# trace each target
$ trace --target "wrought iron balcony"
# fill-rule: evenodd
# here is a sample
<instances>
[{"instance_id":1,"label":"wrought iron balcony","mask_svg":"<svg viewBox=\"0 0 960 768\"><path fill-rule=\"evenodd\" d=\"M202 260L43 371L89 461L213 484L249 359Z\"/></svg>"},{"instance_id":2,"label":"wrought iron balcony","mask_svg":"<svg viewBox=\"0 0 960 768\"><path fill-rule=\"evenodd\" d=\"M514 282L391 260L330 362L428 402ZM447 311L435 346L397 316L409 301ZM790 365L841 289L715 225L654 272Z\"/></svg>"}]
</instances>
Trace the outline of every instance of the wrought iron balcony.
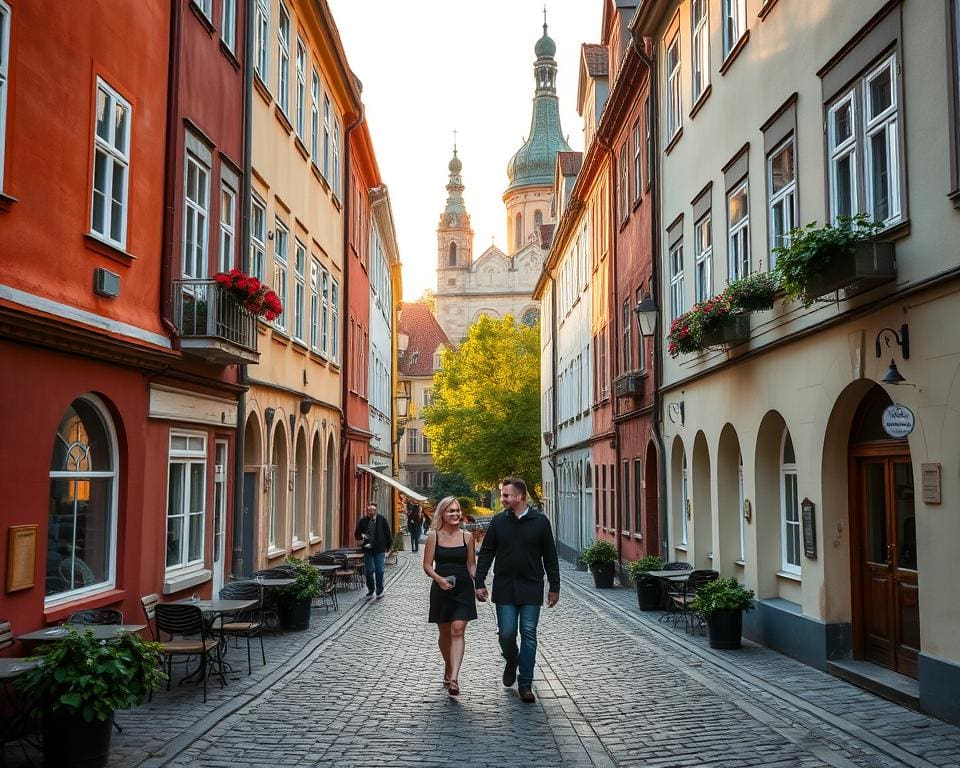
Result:
<instances>
[{"instance_id":1,"label":"wrought iron balcony","mask_svg":"<svg viewBox=\"0 0 960 768\"><path fill-rule=\"evenodd\" d=\"M187 279L173 281L173 321L181 338L180 345L182 351L215 364L227 365L232 364L257 363L259 359L257 348L257 318L250 312L239 305L227 291L210 279Z\"/></svg>"}]
</instances>

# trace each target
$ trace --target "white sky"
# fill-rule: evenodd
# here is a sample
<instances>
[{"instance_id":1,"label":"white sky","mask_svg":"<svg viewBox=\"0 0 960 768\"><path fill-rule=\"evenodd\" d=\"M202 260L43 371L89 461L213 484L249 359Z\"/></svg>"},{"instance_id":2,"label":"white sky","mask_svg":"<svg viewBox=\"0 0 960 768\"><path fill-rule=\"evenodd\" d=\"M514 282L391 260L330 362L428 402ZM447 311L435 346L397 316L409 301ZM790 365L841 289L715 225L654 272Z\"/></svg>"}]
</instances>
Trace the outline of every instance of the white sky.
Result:
<instances>
[{"instance_id":1,"label":"white sky","mask_svg":"<svg viewBox=\"0 0 960 768\"><path fill-rule=\"evenodd\" d=\"M479 256L493 241L505 251L506 223L502 195L508 183L505 166L529 132L534 85L532 49L542 33L544 0L329 0L351 67L363 83L363 99L382 176L389 189L403 268L403 298L408 301L418 298L426 288L436 289L436 227L445 202L454 128L463 169L464 196L475 234L474 257ZM582 122L575 111L581 42L599 43L602 9L600 0L547 0L548 32L557 44L558 82L562 129L573 150L583 150Z\"/></svg>"}]
</instances>

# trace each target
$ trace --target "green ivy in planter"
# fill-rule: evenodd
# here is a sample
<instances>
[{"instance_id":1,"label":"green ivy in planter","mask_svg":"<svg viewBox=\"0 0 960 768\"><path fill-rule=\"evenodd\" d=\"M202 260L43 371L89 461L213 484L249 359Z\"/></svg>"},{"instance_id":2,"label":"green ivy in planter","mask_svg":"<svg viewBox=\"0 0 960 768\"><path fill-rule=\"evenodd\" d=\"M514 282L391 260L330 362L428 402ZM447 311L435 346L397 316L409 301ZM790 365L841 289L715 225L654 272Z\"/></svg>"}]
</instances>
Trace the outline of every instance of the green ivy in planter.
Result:
<instances>
[{"instance_id":1,"label":"green ivy in planter","mask_svg":"<svg viewBox=\"0 0 960 768\"><path fill-rule=\"evenodd\" d=\"M749 610L753 608L754 591L746 588L739 584L734 577L726 579L717 579L702 586L697 592L691 605L693 611L701 615L708 616L718 611L727 610Z\"/></svg>"},{"instance_id":2,"label":"green ivy in planter","mask_svg":"<svg viewBox=\"0 0 960 768\"><path fill-rule=\"evenodd\" d=\"M816 222L789 231L787 244L772 249L776 257L775 270L779 278L779 282L788 299L801 299L805 306L810 306L814 300L805 297L805 289L812 276L819 274L834 258L853 253L856 242L873 239L885 226L879 222L870 222L867 213L861 213L853 217L838 216L836 225L817 226Z\"/></svg>"},{"instance_id":3,"label":"green ivy in planter","mask_svg":"<svg viewBox=\"0 0 960 768\"><path fill-rule=\"evenodd\" d=\"M779 285L776 274L772 272L757 272L729 283L722 296L730 306L734 312L743 312L764 310L772 308Z\"/></svg>"},{"instance_id":4,"label":"green ivy in planter","mask_svg":"<svg viewBox=\"0 0 960 768\"><path fill-rule=\"evenodd\" d=\"M663 558L658 555L647 555L638 560L627 563L625 569L632 580L635 581L642 575L650 571L661 570L663 565Z\"/></svg>"},{"instance_id":5,"label":"green ivy in planter","mask_svg":"<svg viewBox=\"0 0 960 768\"><path fill-rule=\"evenodd\" d=\"M307 562L294 558L287 558L285 564L293 567L296 572L295 583L279 588L277 595L278 599L286 603L293 603L317 598L321 595L325 584L324 579L320 572Z\"/></svg>"},{"instance_id":6,"label":"green ivy in planter","mask_svg":"<svg viewBox=\"0 0 960 768\"><path fill-rule=\"evenodd\" d=\"M616 549L609 541L598 539L581 551L580 556L581 561L591 568L613 564L617 562L618 558L618 554Z\"/></svg>"}]
</instances>

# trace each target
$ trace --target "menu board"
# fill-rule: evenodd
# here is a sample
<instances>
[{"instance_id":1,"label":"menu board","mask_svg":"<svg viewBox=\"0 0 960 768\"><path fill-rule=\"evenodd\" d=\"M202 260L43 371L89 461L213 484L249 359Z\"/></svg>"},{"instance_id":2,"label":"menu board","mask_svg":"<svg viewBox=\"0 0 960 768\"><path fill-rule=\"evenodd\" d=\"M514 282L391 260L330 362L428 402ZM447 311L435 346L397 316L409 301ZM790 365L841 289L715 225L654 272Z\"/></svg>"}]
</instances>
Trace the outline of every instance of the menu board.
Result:
<instances>
[{"instance_id":1,"label":"menu board","mask_svg":"<svg viewBox=\"0 0 960 768\"><path fill-rule=\"evenodd\" d=\"M807 498L804 498L801 503L801 516L804 553L807 558L813 559L817 559L816 523L815 525L815 504Z\"/></svg>"},{"instance_id":2,"label":"menu board","mask_svg":"<svg viewBox=\"0 0 960 768\"><path fill-rule=\"evenodd\" d=\"M9 527L6 585L6 591L11 592L34 587L38 525L20 525Z\"/></svg>"}]
</instances>

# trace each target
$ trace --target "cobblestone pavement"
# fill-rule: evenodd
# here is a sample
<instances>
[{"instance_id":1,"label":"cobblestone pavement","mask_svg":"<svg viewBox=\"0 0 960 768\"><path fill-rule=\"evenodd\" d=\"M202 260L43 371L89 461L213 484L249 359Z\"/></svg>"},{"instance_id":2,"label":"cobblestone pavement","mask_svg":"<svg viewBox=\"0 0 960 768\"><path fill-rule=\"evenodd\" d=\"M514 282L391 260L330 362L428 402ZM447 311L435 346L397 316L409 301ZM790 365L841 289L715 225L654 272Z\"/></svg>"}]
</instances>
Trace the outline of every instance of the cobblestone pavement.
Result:
<instances>
[{"instance_id":1,"label":"cobblestone pavement","mask_svg":"<svg viewBox=\"0 0 960 768\"><path fill-rule=\"evenodd\" d=\"M422 766L528 767L643 766L647 768L757 766L814 768L960 766L960 728L906 709L748 641L740 651L712 651L702 635L690 636L657 622L658 613L639 613L632 589L595 590L589 575L564 567L561 605L541 615L535 706L519 703L515 689L502 688L494 612L481 605L479 620L469 625L459 701L449 700L441 685L442 670L434 626L427 624L427 580L409 552L388 573L388 588L382 600L366 600L362 591L347 593L339 612L315 613L311 631L267 638L269 667L254 666L254 676L232 675L225 690L214 687L205 706L199 690L186 686L155 695L151 703L117 715L124 733L115 735L111 766L227 768ZM235 662L245 654L230 649Z\"/></svg>"}]
</instances>

